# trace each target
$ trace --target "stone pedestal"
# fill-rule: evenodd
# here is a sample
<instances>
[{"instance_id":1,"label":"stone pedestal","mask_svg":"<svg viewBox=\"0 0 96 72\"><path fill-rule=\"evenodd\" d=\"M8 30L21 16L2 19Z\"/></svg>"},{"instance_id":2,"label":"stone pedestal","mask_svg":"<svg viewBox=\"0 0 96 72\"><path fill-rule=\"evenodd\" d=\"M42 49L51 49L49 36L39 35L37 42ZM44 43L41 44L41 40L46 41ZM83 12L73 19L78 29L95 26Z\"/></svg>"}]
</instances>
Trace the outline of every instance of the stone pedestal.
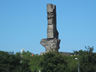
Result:
<instances>
[{"instance_id":1,"label":"stone pedestal","mask_svg":"<svg viewBox=\"0 0 96 72\"><path fill-rule=\"evenodd\" d=\"M53 51L58 52L60 41L60 40L55 38L53 39L42 39L40 43L42 44L40 45L42 45L46 48L46 52L52 52Z\"/></svg>"}]
</instances>

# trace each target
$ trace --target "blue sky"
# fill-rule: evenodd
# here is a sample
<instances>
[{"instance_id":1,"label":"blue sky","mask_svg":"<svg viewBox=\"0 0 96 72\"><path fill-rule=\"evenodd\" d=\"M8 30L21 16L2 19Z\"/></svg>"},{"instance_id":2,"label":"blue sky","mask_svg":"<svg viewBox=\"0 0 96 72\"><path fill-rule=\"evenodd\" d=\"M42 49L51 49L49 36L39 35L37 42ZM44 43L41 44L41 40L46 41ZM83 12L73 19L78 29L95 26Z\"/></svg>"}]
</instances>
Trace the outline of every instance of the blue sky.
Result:
<instances>
[{"instance_id":1,"label":"blue sky","mask_svg":"<svg viewBox=\"0 0 96 72\"><path fill-rule=\"evenodd\" d=\"M36 54L40 54L40 52L44 52L45 50L46 49L42 46L40 44L41 39L47 37L47 19L46 6L49 2L50 3L56 4L57 8L57 28L59 32L59 37L61 40L60 47L59 51L66 52L72 52L76 50L85 49L85 46L94 46L94 50L96 53L96 0L0 0L0 50L4 51L13 52L20 52L20 50L24 48L27 52L27 50Z\"/></svg>"}]
</instances>

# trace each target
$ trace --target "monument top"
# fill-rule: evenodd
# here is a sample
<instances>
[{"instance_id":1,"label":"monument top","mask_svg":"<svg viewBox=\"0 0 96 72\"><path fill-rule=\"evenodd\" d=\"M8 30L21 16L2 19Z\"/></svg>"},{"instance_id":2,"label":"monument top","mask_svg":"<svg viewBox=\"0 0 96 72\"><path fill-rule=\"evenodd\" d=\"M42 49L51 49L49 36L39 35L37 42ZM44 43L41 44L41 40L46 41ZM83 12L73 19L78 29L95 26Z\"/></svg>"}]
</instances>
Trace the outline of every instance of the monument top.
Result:
<instances>
[{"instance_id":1,"label":"monument top","mask_svg":"<svg viewBox=\"0 0 96 72\"><path fill-rule=\"evenodd\" d=\"M56 5L51 4L47 4L47 12L53 12L54 9L56 9Z\"/></svg>"},{"instance_id":2,"label":"monument top","mask_svg":"<svg viewBox=\"0 0 96 72\"><path fill-rule=\"evenodd\" d=\"M47 4L47 13L48 23L47 34L47 38L58 38L58 32L56 26L56 5L51 4Z\"/></svg>"}]
</instances>

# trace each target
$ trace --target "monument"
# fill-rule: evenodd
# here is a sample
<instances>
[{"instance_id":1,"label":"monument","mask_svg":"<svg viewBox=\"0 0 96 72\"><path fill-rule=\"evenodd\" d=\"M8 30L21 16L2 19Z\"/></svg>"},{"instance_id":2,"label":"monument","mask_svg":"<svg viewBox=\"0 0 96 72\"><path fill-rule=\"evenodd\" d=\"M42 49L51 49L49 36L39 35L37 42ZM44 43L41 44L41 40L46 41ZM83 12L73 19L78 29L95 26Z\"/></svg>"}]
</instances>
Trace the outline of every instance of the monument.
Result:
<instances>
[{"instance_id":1,"label":"monument","mask_svg":"<svg viewBox=\"0 0 96 72\"><path fill-rule=\"evenodd\" d=\"M58 37L59 34L56 27L56 5L50 4L48 4L47 7L47 15L48 23L47 34L47 38L46 39L42 39L40 43L40 44L44 46L46 50L46 52L52 52L53 51L58 52L60 42L60 38L59 40Z\"/></svg>"}]
</instances>

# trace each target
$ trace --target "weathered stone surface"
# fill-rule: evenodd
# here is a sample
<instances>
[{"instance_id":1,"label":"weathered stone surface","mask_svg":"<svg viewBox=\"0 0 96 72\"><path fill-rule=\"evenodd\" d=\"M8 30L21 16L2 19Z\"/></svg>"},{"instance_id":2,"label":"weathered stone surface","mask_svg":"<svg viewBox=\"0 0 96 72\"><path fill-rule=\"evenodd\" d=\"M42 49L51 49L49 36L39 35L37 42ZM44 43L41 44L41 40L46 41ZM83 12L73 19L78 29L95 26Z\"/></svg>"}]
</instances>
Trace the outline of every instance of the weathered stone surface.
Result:
<instances>
[{"instance_id":1,"label":"weathered stone surface","mask_svg":"<svg viewBox=\"0 0 96 72\"><path fill-rule=\"evenodd\" d=\"M40 43L40 44L44 46L46 50L46 52L52 52L53 51L58 52L60 41L58 38L58 32L56 26L56 5L50 4L48 4L47 7L47 15L48 23L47 34L47 38L46 39L42 39Z\"/></svg>"},{"instance_id":2,"label":"weathered stone surface","mask_svg":"<svg viewBox=\"0 0 96 72\"><path fill-rule=\"evenodd\" d=\"M52 52L53 51L58 52L60 41L59 39L54 38L52 39L42 39L40 43L42 44L40 45L42 45L46 48L46 52Z\"/></svg>"},{"instance_id":3,"label":"weathered stone surface","mask_svg":"<svg viewBox=\"0 0 96 72\"><path fill-rule=\"evenodd\" d=\"M48 4L47 7L47 13L48 23L47 34L47 38L58 38L58 32L56 28L56 5L50 4Z\"/></svg>"}]
</instances>

